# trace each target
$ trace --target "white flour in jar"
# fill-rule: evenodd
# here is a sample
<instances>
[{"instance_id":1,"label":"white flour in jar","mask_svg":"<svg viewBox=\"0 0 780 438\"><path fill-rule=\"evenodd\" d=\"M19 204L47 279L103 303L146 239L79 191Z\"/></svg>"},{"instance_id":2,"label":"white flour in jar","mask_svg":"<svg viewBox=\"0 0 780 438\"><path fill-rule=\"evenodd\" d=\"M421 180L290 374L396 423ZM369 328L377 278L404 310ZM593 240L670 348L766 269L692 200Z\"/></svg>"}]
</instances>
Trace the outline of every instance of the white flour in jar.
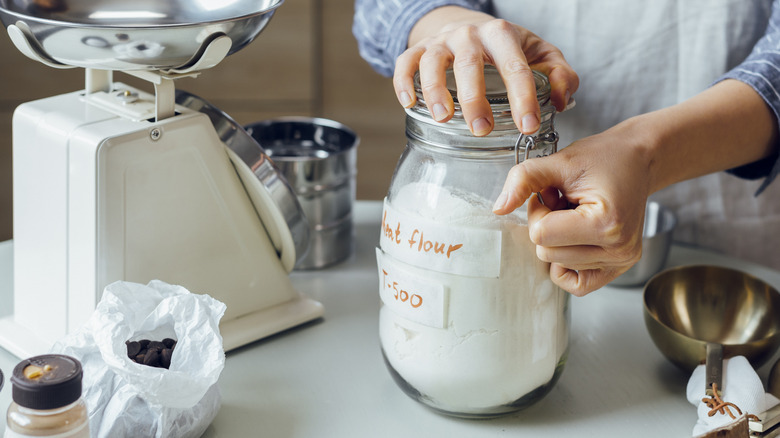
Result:
<instances>
[{"instance_id":1,"label":"white flour in jar","mask_svg":"<svg viewBox=\"0 0 780 438\"><path fill-rule=\"evenodd\" d=\"M493 214L488 200L427 183L412 183L401 188L393 198L392 207L404 215L416 216L450 225L496 229L502 229L502 246L500 278L469 277L443 273L404 264L407 274L442 284L449 291L448 320L446 328L434 328L414 322L400 316L384 305L380 312L380 337L386 359L395 371L426 398L426 403L443 410L455 413L491 413L498 407L510 404L551 381L557 366L568 345L567 295L549 280L549 266L535 257L535 248L529 239L525 219L517 213L501 217Z\"/></svg>"}]
</instances>

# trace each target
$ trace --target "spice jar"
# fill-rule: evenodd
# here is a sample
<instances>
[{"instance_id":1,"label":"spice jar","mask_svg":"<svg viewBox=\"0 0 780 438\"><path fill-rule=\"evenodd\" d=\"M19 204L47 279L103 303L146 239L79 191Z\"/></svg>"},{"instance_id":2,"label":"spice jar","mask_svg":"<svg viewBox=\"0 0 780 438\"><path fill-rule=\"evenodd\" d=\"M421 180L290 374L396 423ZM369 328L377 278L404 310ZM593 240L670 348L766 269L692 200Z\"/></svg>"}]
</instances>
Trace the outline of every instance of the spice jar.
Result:
<instances>
[{"instance_id":1,"label":"spice jar","mask_svg":"<svg viewBox=\"0 0 780 438\"><path fill-rule=\"evenodd\" d=\"M22 361L14 368L11 379L13 401L7 411L5 438L30 437L88 438L90 434L86 404L81 397L82 391L82 368L79 361L71 357L63 355L50 354L33 357Z\"/></svg>"},{"instance_id":2,"label":"spice jar","mask_svg":"<svg viewBox=\"0 0 780 438\"><path fill-rule=\"evenodd\" d=\"M408 142L395 171L384 206L380 244L377 253L382 306L379 321L381 348L390 374L407 395L439 412L462 417L489 417L514 412L541 399L550 390L562 372L567 356L569 332L568 295L549 279L549 264L539 260L529 236L525 206L504 217L491 213L511 166L523 160L556 152L558 138L554 128L555 109L550 102L550 84L544 75L534 71L538 100L542 110L541 129L533 136L521 136L512 120L505 85L493 66L485 67L486 90L494 118L494 130L484 138L471 135L459 109L453 73L448 72L448 84L455 103L455 116L444 124L433 121L424 103L418 77L416 81L418 104L407 110L406 131Z\"/></svg>"}]
</instances>

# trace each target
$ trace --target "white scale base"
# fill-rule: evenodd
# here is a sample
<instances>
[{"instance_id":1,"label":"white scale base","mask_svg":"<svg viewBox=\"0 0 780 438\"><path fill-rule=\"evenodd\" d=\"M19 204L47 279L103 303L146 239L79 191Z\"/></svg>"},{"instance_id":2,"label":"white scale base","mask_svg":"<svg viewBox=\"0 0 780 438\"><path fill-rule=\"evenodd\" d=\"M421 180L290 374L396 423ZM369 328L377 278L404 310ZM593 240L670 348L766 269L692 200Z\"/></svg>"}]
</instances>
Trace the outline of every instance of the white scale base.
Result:
<instances>
[{"instance_id":1,"label":"white scale base","mask_svg":"<svg viewBox=\"0 0 780 438\"><path fill-rule=\"evenodd\" d=\"M252 172L223 145L206 115L176 107L178 114L155 122L146 118L155 111L155 96L117 83L111 92L72 93L23 104L15 111L13 126L14 164L14 315L0 319L0 345L21 358L47 352L52 344L85 323L94 310L106 285L121 280L145 284L154 279L183 286L194 293L206 293L228 305L220 326L226 351L323 316L322 304L298 294L288 278L295 260L293 240L281 214ZM124 89L139 94L139 99L129 104L111 100Z\"/></svg>"}]
</instances>

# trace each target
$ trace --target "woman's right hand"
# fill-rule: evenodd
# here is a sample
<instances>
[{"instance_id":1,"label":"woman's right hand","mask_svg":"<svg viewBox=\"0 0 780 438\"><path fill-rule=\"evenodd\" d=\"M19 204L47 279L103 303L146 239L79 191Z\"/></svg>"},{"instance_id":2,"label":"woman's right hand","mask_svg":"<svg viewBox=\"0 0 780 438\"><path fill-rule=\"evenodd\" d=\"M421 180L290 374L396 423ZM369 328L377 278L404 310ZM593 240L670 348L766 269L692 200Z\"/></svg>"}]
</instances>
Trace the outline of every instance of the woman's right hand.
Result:
<instances>
[{"instance_id":1,"label":"woman's right hand","mask_svg":"<svg viewBox=\"0 0 780 438\"><path fill-rule=\"evenodd\" d=\"M446 85L446 70L452 67L457 85L457 96L465 119L472 133L482 137L492 131L494 123L490 106L485 97L484 64L494 65L504 80L514 121L521 133L531 134L539 130L540 112L532 69L547 74L552 88L551 99L554 106L561 112L578 87L580 79L557 48L526 29L490 15L456 6L445 6L433 10L420 19L410 33L408 49L397 58L393 81L396 95L402 106L409 108L415 104L414 75L419 69L422 92L425 102L434 119L439 122L447 122L454 115L454 103Z\"/></svg>"}]
</instances>

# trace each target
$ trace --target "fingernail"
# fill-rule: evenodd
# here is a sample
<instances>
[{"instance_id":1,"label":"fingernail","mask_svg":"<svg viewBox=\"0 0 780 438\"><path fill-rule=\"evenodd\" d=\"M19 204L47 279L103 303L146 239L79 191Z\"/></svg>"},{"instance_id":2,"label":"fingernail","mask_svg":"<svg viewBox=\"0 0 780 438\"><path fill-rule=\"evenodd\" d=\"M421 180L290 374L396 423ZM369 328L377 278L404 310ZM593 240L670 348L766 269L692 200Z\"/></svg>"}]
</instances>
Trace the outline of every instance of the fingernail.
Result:
<instances>
[{"instance_id":1,"label":"fingernail","mask_svg":"<svg viewBox=\"0 0 780 438\"><path fill-rule=\"evenodd\" d=\"M497 199L494 204L493 209L494 212L498 210L503 208L506 204L508 199L508 195L506 191L502 191L498 198Z\"/></svg>"},{"instance_id":2,"label":"fingernail","mask_svg":"<svg viewBox=\"0 0 780 438\"><path fill-rule=\"evenodd\" d=\"M571 98L571 94L569 90L567 89L565 93L563 106L565 110L566 105L567 107Z\"/></svg>"},{"instance_id":3,"label":"fingernail","mask_svg":"<svg viewBox=\"0 0 780 438\"><path fill-rule=\"evenodd\" d=\"M441 104L435 104L432 109L433 115L434 120L439 121L440 121L444 119L448 116L448 113L445 107Z\"/></svg>"},{"instance_id":4,"label":"fingernail","mask_svg":"<svg viewBox=\"0 0 780 438\"><path fill-rule=\"evenodd\" d=\"M538 122L539 124L537 117L533 114L526 114L522 119L522 129L523 133L528 134L535 132L539 129Z\"/></svg>"},{"instance_id":5,"label":"fingernail","mask_svg":"<svg viewBox=\"0 0 780 438\"><path fill-rule=\"evenodd\" d=\"M403 107L407 108L412 104L412 100L410 94L405 91L404 91L400 93L399 97L399 101Z\"/></svg>"},{"instance_id":6,"label":"fingernail","mask_svg":"<svg viewBox=\"0 0 780 438\"><path fill-rule=\"evenodd\" d=\"M486 118L480 118L472 123L471 129L473 134L478 136L487 134L491 130L491 126Z\"/></svg>"}]
</instances>

